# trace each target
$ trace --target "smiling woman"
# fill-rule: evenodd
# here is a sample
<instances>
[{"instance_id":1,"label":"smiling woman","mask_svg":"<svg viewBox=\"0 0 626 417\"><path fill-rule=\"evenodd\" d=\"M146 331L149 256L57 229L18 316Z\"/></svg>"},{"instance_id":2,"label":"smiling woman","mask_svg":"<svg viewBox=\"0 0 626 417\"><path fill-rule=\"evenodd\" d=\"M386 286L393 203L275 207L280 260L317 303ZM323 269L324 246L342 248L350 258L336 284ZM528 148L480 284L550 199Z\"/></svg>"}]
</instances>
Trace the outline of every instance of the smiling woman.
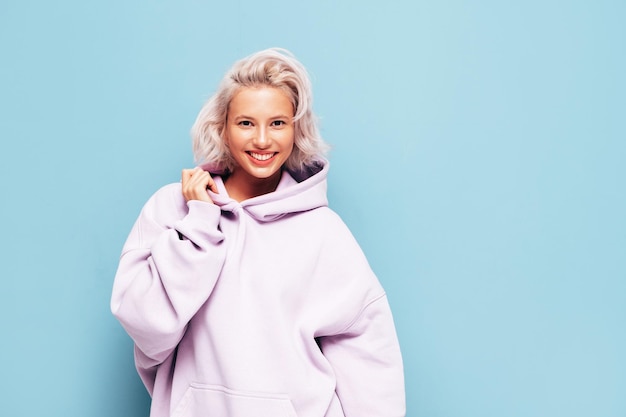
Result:
<instances>
[{"instance_id":1,"label":"smiling woman","mask_svg":"<svg viewBox=\"0 0 626 417\"><path fill-rule=\"evenodd\" d=\"M243 87L233 98L229 107L225 132L225 140L235 164L225 183L226 189L233 198L240 201L276 190L280 178L281 169L291 155L294 145L294 110L288 96L278 88L270 87Z\"/></svg>"},{"instance_id":2,"label":"smiling woman","mask_svg":"<svg viewBox=\"0 0 626 417\"><path fill-rule=\"evenodd\" d=\"M310 83L303 66L289 52L270 48L237 62L225 77L216 94L203 107L192 130L194 151L200 166L182 171L182 181L160 188L145 205L126 242L115 279L110 308L134 341L136 367L152 398L151 416L289 417L404 416L405 402L402 360L391 312L384 291L348 228L328 206L326 195L328 164L324 156L326 147L319 135L311 105Z\"/></svg>"}]
</instances>

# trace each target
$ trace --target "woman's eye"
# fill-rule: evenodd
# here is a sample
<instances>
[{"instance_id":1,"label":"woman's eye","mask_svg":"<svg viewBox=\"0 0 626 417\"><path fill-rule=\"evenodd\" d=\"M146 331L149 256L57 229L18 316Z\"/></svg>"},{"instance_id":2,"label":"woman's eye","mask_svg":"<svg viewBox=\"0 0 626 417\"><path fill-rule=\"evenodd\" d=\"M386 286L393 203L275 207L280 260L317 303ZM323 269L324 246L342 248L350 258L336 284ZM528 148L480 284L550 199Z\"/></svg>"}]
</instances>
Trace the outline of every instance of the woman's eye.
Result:
<instances>
[{"instance_id":1,"label":"woman's eye","mask_svg":"<svg viewBox=\"0 0 626 417\"><path fill-rule=\"evenodd\" d=\"M240 121L238 124L241 126L247 126L245 127L252 126L252 123L250 121L244 120L245 121Z\"/></svg>"},{"instance_id":2,"label":"woman's eye","mask_svg":"<svg viewBox=\"0 0 626 417\"><path fill-rule=\"evenodd\" d=\"M281 120L276 120L272 122L272 126L281 126L285 125L285 122Z\"/></svg>"}]
</instances>

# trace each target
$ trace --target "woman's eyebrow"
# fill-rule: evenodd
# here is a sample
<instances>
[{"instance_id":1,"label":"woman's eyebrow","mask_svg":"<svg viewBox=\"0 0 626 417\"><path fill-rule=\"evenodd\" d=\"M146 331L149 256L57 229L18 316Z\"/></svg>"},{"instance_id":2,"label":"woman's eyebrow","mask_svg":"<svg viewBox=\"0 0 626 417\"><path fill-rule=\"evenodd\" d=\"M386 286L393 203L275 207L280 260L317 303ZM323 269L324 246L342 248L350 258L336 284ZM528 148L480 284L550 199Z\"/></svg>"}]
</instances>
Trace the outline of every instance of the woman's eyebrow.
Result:
<instances>
[{"instance_id":1,"label":"woman's eyebrow","mask_svg":"<svg viewBox=\"0 0 626 417\"><path fill-rule=\"evenodd\" d=\"M239 114L241 115L234 115L234 119L255 119L252 117L248 116L244 114Z\"/></svg>"},{"instance_id":2,"label":"woman's eyebrow","mask_svg":"<svg viewBox=\"0 0 626 417\"><path fill-rule=\"evenodd\" d=\"M267 118L270 119L281 119L279 118L286 119L290 119L294 117L283 114L277 114L279 115L274 115ZM239 114L241 115L234 115L233 118L236 119L246 119L255 120L255 118L251 116L248 116L244 114Z\"/></svg>"}]
</instances>

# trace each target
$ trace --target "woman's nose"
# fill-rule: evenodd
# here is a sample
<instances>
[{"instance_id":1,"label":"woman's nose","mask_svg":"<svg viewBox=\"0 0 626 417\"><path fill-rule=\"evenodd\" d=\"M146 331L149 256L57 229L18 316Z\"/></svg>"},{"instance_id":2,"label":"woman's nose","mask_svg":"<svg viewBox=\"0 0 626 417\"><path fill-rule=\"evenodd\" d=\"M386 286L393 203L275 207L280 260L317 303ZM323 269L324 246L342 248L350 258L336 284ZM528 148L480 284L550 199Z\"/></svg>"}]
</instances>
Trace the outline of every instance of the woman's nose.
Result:
<instances>
[{"instance_id":1,"label":"woman's nose","mask_svg":"<svg viewBox=\"0 0 626 417\"><path fill-rule=\"evenodd\" d=\"M267 130L263 128L259 128L253 140L253 144L258 147L262 149L268 147L270 144L270 139Z\"/></svg>"}]
</instances>

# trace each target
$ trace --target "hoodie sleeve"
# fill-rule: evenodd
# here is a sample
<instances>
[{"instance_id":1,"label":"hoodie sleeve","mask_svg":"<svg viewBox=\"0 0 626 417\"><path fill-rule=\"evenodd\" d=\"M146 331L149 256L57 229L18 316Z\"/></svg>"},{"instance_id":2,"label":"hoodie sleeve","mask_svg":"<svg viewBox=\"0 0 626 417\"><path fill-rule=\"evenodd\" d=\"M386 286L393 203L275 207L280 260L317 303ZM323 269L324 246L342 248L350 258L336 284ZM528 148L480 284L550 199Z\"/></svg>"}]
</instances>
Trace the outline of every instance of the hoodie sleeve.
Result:
<instances>
[{"instance_id":1,"label":"hoodie sleeve","mask_svg":"<svg viewBox=\"0 0 626 417\"><path fill-rule=\"evenodd\" d=\"M366 305L357 318L343 331L336 335L323 337L320 342L323 353L334 369L336 377L336 392L340 400L346 417L398 417L405 416L405 391L402 359L391 312L386 296L383 294Z\"/></svg>"},{"instance_id":2,"label":"hoodie sleeve","mask_svg":"<svg viewBox=\"0 0 626 417\"><path fill-rule=\"evenodd\" d=\"M207 202L191 201L185 205L179 190L180 186L172 185L159 190L145 205L124 246L114 282L111 303L113 313L136 344L136 364L140 373L163 362L173 351L181 339L190 320L209 297L214 287L224 262L225 250L219 224L221 213L219 207Z\"/></svg>"}]
</instances>

